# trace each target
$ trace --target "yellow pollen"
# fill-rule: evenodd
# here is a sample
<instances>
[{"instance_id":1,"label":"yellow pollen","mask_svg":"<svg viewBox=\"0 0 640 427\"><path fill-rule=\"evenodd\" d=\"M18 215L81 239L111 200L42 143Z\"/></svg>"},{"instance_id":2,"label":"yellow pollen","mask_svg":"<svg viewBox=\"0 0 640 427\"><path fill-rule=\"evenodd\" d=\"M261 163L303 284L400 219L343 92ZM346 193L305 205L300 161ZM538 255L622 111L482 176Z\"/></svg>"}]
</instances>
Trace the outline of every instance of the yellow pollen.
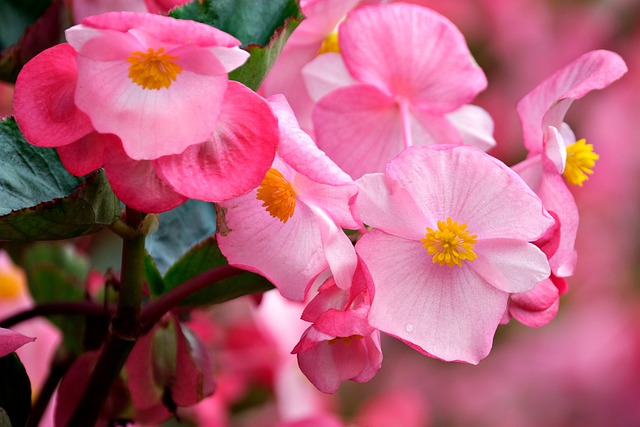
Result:
<instances>
[{"instance_id":1,"label":"yellow pollen","mask_svg":"<svg viewBox=\"0 0 640 427\"><path fill-rule=\"evenodd\" d=\"M285 224L293 215L296 204L296 195L291 185L277 169L271 167L267 172L257 191L256 198L264 202L262 205L272 217L277 218Z\"/></svg>"},{"instance_id":2,"label":"yellow pollen","mask_svg":"<svg viewBox=\"0 0 640 427\"><path fill-rule=\"evenodd\" d=\"M13 299L18 297L23 294L25 285L24 287L23 278L19 275L14 272L10 271L4 271L0 273L0 301L5 300Z\"/></svg>"},{"instance_id":3,"label":"yellow pollen","mask_svg":"<svg viewBox=\"0 0 640 427\"><path fill-rule=\"evenodd\" d=\"M176 81L177 75L181 73L182 69L179 65L174 62L180 58L164 52L164 48L161 47L156 51L150 47L146 53L139 51L132 52L126 61L130 63L128 76L132 81L140 86L144 89L149 89L158 90L162 88L169 88L173 81Z\"/></svg>"},{"instance_id":4,"label":"yellow pollen","mask_svg":"<svg viewBox=\"0 0 640 427\"><path fill-rule=\"evenodd\" d=\"M345 337L337 337L333 339L328 341L328 344L331 346L341 341L346 345L350 345L351 343L354 339L358 339L359 340L364 338L363 336L359 335L351 335L353 336Z\"/></svg>"},{"instance_id":5,"label":"yellow pollen","mask_svg":"<svg viewBox=\"0 0 640 427\"><path fill-rule=\"evenodd\" d=\"M320 48L317 55L319 55L330 52L336 53L340 53L340 49L338 37L338 33L337 29L331 33L324 39Z\"/></svg>"},{"instance_id":6,"label":"yellow pollen","mask_svg":"<svg viewBox=\"0 0 640 427\"><path fill-rule=\"evenodd\" d=\"M470 235L466 223L460 224L448 217L446 221L438 221L438 229L434 230L428 227L426 235L421 241L430 254L433 255L432 262L451 267L455 265L462 266L462 260L472 261L478 257L473 250L473 246L477 243L477 235Z\"/></svg>"},{"instance_id":7,"label":"yellow pollen","mask_svg":"<svg viewBox=\"0 0 640 427\"><path fill-rule=\"evenodd\" d=\"M586 140L583 138L568 146L567 149L567 159L565 168L563 175L568 182L575 185L582 186L584 181L586 181L593 172L596 160L599 160L599 155L593 151L593 144L586 144Z\"/></svg>"}]
</instances>

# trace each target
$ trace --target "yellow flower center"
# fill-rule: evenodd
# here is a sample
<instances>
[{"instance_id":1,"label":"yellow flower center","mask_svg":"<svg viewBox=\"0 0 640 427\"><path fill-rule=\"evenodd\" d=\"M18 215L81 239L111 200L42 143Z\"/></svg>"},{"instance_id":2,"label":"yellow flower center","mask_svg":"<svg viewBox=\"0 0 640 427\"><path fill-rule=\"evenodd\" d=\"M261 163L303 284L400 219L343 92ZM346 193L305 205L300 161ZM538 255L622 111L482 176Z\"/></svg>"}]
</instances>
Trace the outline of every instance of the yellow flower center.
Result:
<instances>
[{"instance_id":1,"label":"yellow flower center","mask_svg":"<svg viewBox=\"0 0 640 427\"><path fill-rule=\"evenodd\" d=\"M340 53L340 48L338 38L338 33L337 29L336 29L324 39L320 48L317 55L319 55L330 52L336 53Z\"/></svg>"},{"instance_id":2,"label":"yellow flower center","mask_svg":"<svg viewBox=\"0 0 640 427\"><path fill-rule=\"evenodd\" d=\"M586 181L593 172L596 160L599 160L599 155L593 151L593 144L586 144L586 140L583 138L568 146L567 149L567 159L565 168L563 175L568 182L575 185L582 186L584 181Z\"/></svg>"},{"instance_id":3,"label":"yellow flower center","mask_svg":"<svg viewBox=\"0 0 640 427\"><path fill-rule=\"evenodd\" d=\"M169 88L173 81L176 81L177 75L182 72L182 68L174 62L180 58L164 52L164 48L160 47L157 51L151 48L145 53L138 51L132 52L130 56L126 60L130 63L128 76L132 81L140 86L144 89L149 89L158 90L162 88Z\"/></svg>"},{"instance_id":4,"label":"yellow flower center","mask_svg":"<svg viewBox=\"0 0 640 427\"><path fill-rule=\"evenodd\" d=\"M24 284L22 278L17 274L11 271L4 271L0 273L0 300L7 300L16 298L23 294L24 290Z\"/></svg>"},{"instance_id":5,"label":"yellow flower center","mask_svg":"<svg viewBox=\"0 0 640 427\"><path fill-rule=\"evenodd\" d=\"M351 335L353 336L345 337L337 337L328 341L328 344L331 346L336 344L341 341L346 345L350 345L351 343L354 339L359 340L365 338L361 335Z\"/></svg>"},{"instance_id":6,"label":"yellow flower center","mask_svg":"<svg viewBox=\"0 0 640 427\"><path fill-rule=\"evenodd\" d=\"M296 195L291 185L277 169L271 167L267 172L257 191L256 198L264 202L262 205L272 217L277 218L285 224L293 215L296 204Z\"/></svg>"},{"instance_id":7,"label":"yellow flower center","mask_svg":"<svg viewBox=\"0 0 640 427\"><path fill-rule=\"evenodd\" d=\"M455 265L462 266L462 260L472 261L478 257L472 249L477 242L477 235L470 235L466 223L460 224L448 217L446 221L438 221L438 229L434 230L427 227L427 232L425 236L421 241L430 254L433 255L432 262L451 267Z\"/></svg>"}]
</instances>

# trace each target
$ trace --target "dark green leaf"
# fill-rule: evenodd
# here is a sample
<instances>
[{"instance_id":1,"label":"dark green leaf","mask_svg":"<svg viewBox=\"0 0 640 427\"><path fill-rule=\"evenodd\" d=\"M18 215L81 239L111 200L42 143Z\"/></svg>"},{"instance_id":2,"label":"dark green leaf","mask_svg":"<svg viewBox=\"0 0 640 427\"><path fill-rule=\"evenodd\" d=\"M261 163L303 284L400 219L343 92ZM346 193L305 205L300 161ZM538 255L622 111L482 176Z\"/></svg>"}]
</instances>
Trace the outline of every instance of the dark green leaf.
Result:
<instances>
[{"instance_id":1,"label":"dark green leaf","mask_svg":"<svg viewBox=\"0 0 640 427\"><path fill-rule=\"evenodd\" d=\"M181 306L202 306L220 303L249 294L264 292L273 288L272 284L265 278L255 273L247 272L218 282L184 300ZM211 237L195 247L181 258L178 262L171 267L164 277L165 292L177 286L192 277L218 266L227 265L227 261L220 251L214 237Z\"/></svg>"},{"instance_id":2,"label":"dark green leaf","mask_svg":"<svg viewBox=\"0 0 640 427\"><path fill-rule=\"evenodd\" d=\"M159 215L159 226L157 231L146 238L145 246L161 274L165 272L194 245L213 234L216 228L216 216L214 204L193 200L189 200L171 211Z\"/></svg>"},{"instance_id":3,"label":"dark green leaf","mask_svg":"<svg viewBox=\"0 0 640 427\"><path fill-rule=\"evenodd\" d=\"M63 41L63 30L69 26L68 15L63 0L1 0L0 5L0 80L14 82L23 65L40 52L54 45Z\"/></svg>"},{"instance_id":4,"label":"dark green leaf","mask_svg":"<svg viewBox=\"0 0 640 427\"><path fill-rule=\"evenodd\" d=\"M46 303L76 301L83 301L85 293L85 288L84 284L89 270L89 264L88 260L75 252L71 246L49 243L38 243L28 248L24 256L23 266L26 272L30 292L37 303ZM83 350L84 323L79 316L49 316L50 320L61 329L64 335L64 346L74 354L80 354Z\"/></svg>"},{"instance_id":5,"label":"dark green leaf","mask_svg":"<svg viewBox=\"0 0 640 427\"><path fill-rule=\"evenodd\" d=\"M176 18L193 20L205 23L222 30L238 38L250 53L251 57L243 66L231 73L231 78L242 83L255 90L259 87L262 81L278 55L287 39L303 18L298 1L294 0L220 0L216 1L210 0L201 1L197 0L174 10L169 14Z\"/></svg>"},{"instance_id":6,"label":"dark green leaf","mask_svg":"<svg viewBox=\"0 0 640 427\"><path fill-rule=\"evenodd\" d=\"M0 407L0 427L12 427L11 421L8 415L4 409Z\"/></svg>"},{"instance_id":7,"label":"dark green leaf","mask_svg":"<svg viewBox=\"0 0 640 427\"><path fill-rule=\"evenodd\" d=\"M21 427L25 425L31 409L31 386L29 378L22 363L15 353L10 354L0 358L0 408L4 409L8 415L13 427ZM0 426L2 425L1 416L0 418Z\"/></svg>"},{"instance_id":8,"label":"dark green leaf","mask_svg":"<svg viewBox=\"0 0 640 427\"><path fill-rule=\"evenodd\" d=\"M46 240L65 239L95 232L113 222L120 213L120 205L102 172L95 172L84 179L70 175L61 163L54 149L46 149L33 146L25 141L13 119L9 118L0 121L0 156L3 160L0 172L0 240Z\"/></svg>"},{"instance_id":9,"label":"dark green leaf","mask_svg":"<svg viewBox=\"0 0 640 427\"><path fill-rule=\"evenodd\" d=\"M150 291L151 295L156 296L161 295L165 290L165 286L163 278L150 255L145 253L144 268L144 273L146 281Z\"/></svg>"}]
</instances>

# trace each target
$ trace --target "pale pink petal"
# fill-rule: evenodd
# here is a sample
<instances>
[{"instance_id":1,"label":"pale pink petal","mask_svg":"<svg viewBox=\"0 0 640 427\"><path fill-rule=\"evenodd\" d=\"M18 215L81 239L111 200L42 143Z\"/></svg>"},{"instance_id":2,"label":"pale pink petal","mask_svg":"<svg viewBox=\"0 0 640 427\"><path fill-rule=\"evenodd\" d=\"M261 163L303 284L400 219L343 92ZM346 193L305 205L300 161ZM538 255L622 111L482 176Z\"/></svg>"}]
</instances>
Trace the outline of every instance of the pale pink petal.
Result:
<instances>
[{"instance_id":1,"label":"pale pink petal","mask_svg":"<svg viewBox=\"0 0 640 427\"><path fill-rule=\"evenodd\" d=\"M278 125L280 132L280 141L278 147L278 154L289 165L305 176L319 183L335 185L353 184L353 179L343 171L323 152L319 149L309 135L300 129L297 119L287 101L282 95L274 95L268 99L272 109L278 119Z\"/></svg>"},{"instance_id":2,"label":"pale pink petal","mask_svg":"<svg viewBox=\"0 0 640 427\"><path fill-rule=\"evenodd\" d=\"M428 220L406 189L402 187L395 181L380 173L375 174L366 174L356 181L359 191L356 201L358 212L363 222L370 227L383 229L390 234L412 240L418 240L424 237Z\"/></svg>"},{"instance_id":3,"label":"pale pink petal","mask_svg":"<svg viewBox=\"0 0 640 427\"><path fill-rule=\"evenodd\" d=\"M171 86L157 90L141 88L128 77L129 64L124 56L114 60L94 59L84 55L85 51L96 57L99 53L99 49L112 40L108 35L92 38L83 47L78 58L78 84L75 96L76 105L90 117L93 125L98 132L116 134L122 141L123 146L129 157L139 160L150 160L166 155L182 153L188 146L206 141L213 132L227 83L227 77L222 65L210 51L194 46L182 48L180 52L181 58L176 61L183 69ZM204 69L209 70L207 74L199 74ZM97 98L109 102L96 102Z\"/></svg>"},{"instance_id":4,"label":"pale pink petal","mask_svg":"<svg viewBox=\"0 0 640 427\"><path fill-rule=\"evenodd\" d=\"M69 172L77 176L83 176L103 166L105 153L109 153L111 147L116 147L120 145L120 141L115 135L109 134L100 134L96 132L92 132L73 143L57 148L59 157L62 163Z\"/></svg>"},{"instance_id":5,"label":"pale pink petal","mask_svg":"<svg viewBox=\"0 0 640 427\"><path fill-rule=\"evenodd\" d=\"M323 98L316 104L313 114L314 127L318 145L331 159L354 179L367 173L383 171L385 164L402 150L404 146L402 121L399 108L394 99L381 92L372 86L358 85L338 89Z\"/></svg>"},{"instance_id":6,"label":"pale pink petal","mask_svg":"<svg viewBox=\"0 0 640 427\"><path fill-rule=\"evenodd\" d=\"M486 110L480 107L473 105L465 105L452 112L447 114L446 117L457 129L461 136L464 143L478 147L484 151L488 151L497 144L493 136L494 127L493 120Z\"/></svg>"},{"instance_id":7,"label":"pale pink petal","mask_svg":"<svg viewBox=\"0 0 640 427\"><path fill-rule=\"evenodd\" d=\"M468 263L469 268L473 270L487 282L498 289L508 293L529 291L539 282L549 277L550 269L546 255L535 245L523 241L508 239L497 239L483 240L479 239L473 250L479 257Z\"/></svg>"},{"instance_id":8,"label":"pale pink petal","mask_svg":"<svg viewBox=\"0 0 640 427\"><path fill-rule=\"evenodd\" d=\"M146 13L122 12L112 12L85 18L82 22L83 26L105 29L111 29L122 32L135 28L146 32L163 41L178 44L185 44L190 43L201 46L221 46L232 47L240 45L240 41L228 34L211 26L193 21L176 19L163 16Z\"/></svg>"},{"instance_id":9,"label":"pale pink petal","mask_svg":"<svg viewBox=\"0 0 640 427\"><path fill-rule=\"evenodd\" d=\"M450 217L454 221L468 224L468 229L471 234L477 234L481 239L498 238L510 238L528 241L535 241L544 234L555 222L545 210L539 198L518 175L502 163L473 146L453 146L436 145L424 147L410 147L388 164L385 172L409 192L417 205L431 221L423 226L434 228L439 220L443 221Z\"/></svg>"},{"instance_id":10,"label":"pale pink petal","mask_svg":"<svg viewBox=\"0 0 640 427\"><path fill-rule=\"evenodd\" d=\"M350 184L342 185L330 185L316 182L309 179L305 175L298 174L295 178L293 184L299 199L309 205L317 206L327 213L336 224L340 227L353 230L358 229L362 226L361 222L355 217L352 209L355 202L355 197L358 191L357 187L352 180Z\"/></svg>"},{"instance_id":11,"label":"pale pink petal","mask_svg":"<svg viewBox=\"0 0 640 427\"><path fill-rule=\"evenodd\" d=\"M321 236L314 215L304 203L297 204L293 215L285 224L269 215L254 191L246 195L220 204L227 211L224 220L229 232L218 230L217 238L220 249L231 265L261 274L274 284L285 298L300 301L304 299L308 287L319 274L328 267L323 251Z\"/></svg>"},{"instance_id":12,"label":"pale pink petal","mask_svg":"<svg viewBox=\"0 0 640 427\"><path fill-rule=\"evenodd\" d=\"M0 328L0 357L7 356L5 355L15 352L19 348L28 343L35 341L35 338L31 338L14 331L8 329Z\"/></svg>"},{"instance_id":13,"label":"pale pink petal","mask_svg":"<svg viewBox=\"0 0 640 427\"><path fill-rule=\"evenodd\" d=\"M140 211L150 213L160 213L171 209L185 202L187 198L177 193L166 183L159 178L151 161L137 161L129 158L119 146L111 149L105 159L105 172L108 180L116 196L125 204Z\"/></svg>"},{"instance_id":14,"label":"pale pink petal","mask_svg":"<svg viewBox=\"0 0 640 427\"><path fill-rule=\"evenodd\" d=\"M302 74L306 88L313 101L317 101L332 91L339 88L356 84L358 83L351 75L348 70L341 55L337 53L327 53L319 56L305 66L302 70Z\"/></svg>"},{"instance_id":15,"label":"pale pink petal","mask_svg":"<svg viewBox=\"0 0 640 427\"><path fill-rule=\"evenodd\" d=\"M517 109L523 129L525 144L528 150L536 153L542 151L543 133L547 126L553 126L559 128L563 120L564 116L572 101L582 97L591 91L606 87L626 73L627 68L621 57L615 53L603 50L596 50L583 55L549 77L541 84L525 96L518 104Z\"/></svg>"},{"instance_id":16,"label":"pale pink petal","mask_svg":"<svg viewBox=\"0 0 640 427\"><path fill-rule=\"evenodd\" d=\"M71 143L94 130L88 117L74 105L77 77L76 52L67 44L60 44L42 52L25 65L18 76L13 99L13 113L20 129L26 140L32 144L42 147L57 147Z\"/></svg>"},{"instance_id":17,"label":"pale pink petal","mask_svg":"<svg viewBox=\"0 0 640 427\"><path fill-rule=\"evenodd\" d=\"M569 142L564 140L558 129L552 126L548 126L545 132L544 145L544 152L547 158L552 162L556 169L557 173L561 173L565 170L567 155L567 142L571 145L575 140Z\"/></svg>"},{"instance_id":18,"label":"pale pink petal","mask_svg":"<svg viewBox=\"0 0 640 427\"><path fill-rule=\"evenodd\" d=\"M464 142L461 134L448 117L440 114L433 114L426 110L408 108L402 113L407 115L407 119L410 124L410 138L405 143L406 146L419 145L445 144L461 144Z\"/></svg>"},{"instance_id":19,"label":"pale pink petal","mask_svg":"<svg viewBox=\"0 0 640 427\"><path fill-rule=\"evenodd\" d=\"M535 288L530 291L511 295L509 305L509 314L521 323L531 327L538 327L546 325L556 316L559 306L559 294L558 289L554 284L551 279L547 279L537 284Z\"/></svg>"},{"instance_id":20,"label":"pale pink petal","mask_svg":"<svg viewBox=\"0 0 640 427\"><path fill-rule=\"evenodd\" d=\"M494 333L507 307L508 294L490 285L469 268L441 266L433 262L421 242L402 239L376 230L364 235L358 242L356 248L371 274L376 289L369 316L371 326L397 337L423 353L447 361L461 361L476 364L490 352Z\"/></svg>"},{"instance_id":21,"label":"pale pink petal","mask_svg":"<svg viewBox=\"0 0 640 427\"><path fill-rule=\"evenodd\" d=\"M96 0L74 0L72 5L73 21L78 24L83 19L89 16L115 11L123 11L138 12L143 13L148 11L144 0L112 0L108 1Z\"/></svg>"},{"instance_id":22,"label":"pale pink petal","mask_svg":"<svg viewBox=\"0 0 640 427\"><path fill-rule=\"evenodd\" d=\"M154 162L160 176L178 192L190 198L214 202L218 202L242 195L259 185L274 159L277 144L279 139L277 122L267 102L245 86L235 82L229 82L220 115L213 135L204 143L189 147L181 154L162 157Z\"/></svg>"},{"instance_id":23,"label":"pale pink petal","mask_svg":"<svg viewBox=\"0 0 640 427\"><path fill-rule=\"evenodd\" d=\"M233 48L219 47L215 46L210 48L210 49L221 63L227 73L228 73L239 67L245 63L250 56L249 52L246 51L239 48Z\"/></svg>"},{"instance_id":24,"label":"pale pink petal","mask_svg":"<svg viewBox=\"0 0 640 427\"><path fill-rule=\"evenodd\" d=\"M462 35L452 23L442 16L426 8L402 3L357 8L351 12L340 28L339 39L342 55L351 75L361 82L373 85L390 95L402 96L433 113L444 113L452 111L473 99L487 84L484 74L473 60Z\"/></svg>"}]
</instances>

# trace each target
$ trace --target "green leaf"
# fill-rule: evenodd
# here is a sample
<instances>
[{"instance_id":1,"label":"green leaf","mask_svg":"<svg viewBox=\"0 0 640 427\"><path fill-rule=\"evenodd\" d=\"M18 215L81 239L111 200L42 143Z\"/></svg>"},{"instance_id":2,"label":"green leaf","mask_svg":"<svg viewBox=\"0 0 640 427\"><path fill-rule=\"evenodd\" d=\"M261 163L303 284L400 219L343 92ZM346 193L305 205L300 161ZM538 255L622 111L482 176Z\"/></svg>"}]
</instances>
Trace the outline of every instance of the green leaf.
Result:
<instances>
[{"instance_id":1,"label":"green leaf","mask_svg":"<svg viewBox=\"0 0 640 427\"><path fill-rule=\"evenodd\" d=\"M12 427L11 421L8 415L4 409L0 407L0 427Z\"/></svg>"},{"instance_id":2,"label":"green leaf","mask_svg":"<svg viewBox=\"0 0 640 427\"><path fill-rule=\"evenodd\" d=\"M63 41L63 32L70 24L67 11L63 0L1 0L0 5L0 80L14 82L23 65L40 52L54 45Z\"/></svg>"},{"instance_id":3,"label":"green leaf","mask_svg":"<svg viewBox=\"0 0 640 427\"><path fill-rule=\"evenodd\" d=\"M210 25L226 32L238 38L251 55L248 61L241 67L230 74L231 79L241 82L256 91L290 35L303 19L298 0L265 0L261 1L249 0L208 0L200 1L196 0L172 11L169 15L181 19L189 19Z\"/></svg>"},{"instance_id":4,"label":"green leaf","mask_svg":"<svg viewBox=\"0 0 640 427\"><path fill-rule=\"evenodd\" d=\"M89 270L89 261L74 251L73 246L51 243L38 243L28 248L24 255L23 266L27 274L27 279L30 292L36 303L46 303L76 301L83 301L85 294L85 283ZM84 322L80 316L48 316L49 320L62 330L63 334L65 347L74 354L79 354L83 352Z\"/></svg>"},{"instance_id":5,"label":"green leaf","mask_svg":"<svg viewBox=\"0 0 640 427\"><path fill-rule=\"evenodd\" d=\"M5 410L13 427L21 427L25 425L31 409L31 386L29 378L22 363L15 353L10 354L0 358L0 408ZM0 416L0 426L4 425Z\"/></svg>"},{"instance_id":6,"label":"green leaf","mask_svg":"<svg viewBox=\"0 0 640 427\"><path fill-rule=\"evenodd\" d=\"M273 289L273 285L265 278L255 273L247 272L218 282L196 293L185 300L181 305L191 307L202 306L220 303L246 295L263 292ZM192 277L216 267L229 264L219 249L215 238L211 237L193 248L168 270L164 278L165 292L171 290Z\"/></svg>"},{"instance_id":7,"label":"green leaf","mask_svg":"<svg viewBox=\"0 0 640 427\"><path fill-rule=\"evenodd\" d=\"M0 240L16 240L20 241L65 239L95 232L112 223L120 214L120 205L102 172L94 172L83 179L70 175L61 163L55 150L35 147L25 141L13 119L8 117L0 122L0 156L3 160L3 166L0 171Z\"/></svg>"},{"instance_id":8,"label":"green leaf","mask_svg":"<svg viewBox=\"0 0 640 427\"><path fill-rule=\"evenodd\" d=\"M160 273L164 273L193 246L216 232L216 216L214 204L193 200L189 200L171 211L159 215L159 226L157 231L146 238L145 246Z\"/></svg>"}]
</instances>

